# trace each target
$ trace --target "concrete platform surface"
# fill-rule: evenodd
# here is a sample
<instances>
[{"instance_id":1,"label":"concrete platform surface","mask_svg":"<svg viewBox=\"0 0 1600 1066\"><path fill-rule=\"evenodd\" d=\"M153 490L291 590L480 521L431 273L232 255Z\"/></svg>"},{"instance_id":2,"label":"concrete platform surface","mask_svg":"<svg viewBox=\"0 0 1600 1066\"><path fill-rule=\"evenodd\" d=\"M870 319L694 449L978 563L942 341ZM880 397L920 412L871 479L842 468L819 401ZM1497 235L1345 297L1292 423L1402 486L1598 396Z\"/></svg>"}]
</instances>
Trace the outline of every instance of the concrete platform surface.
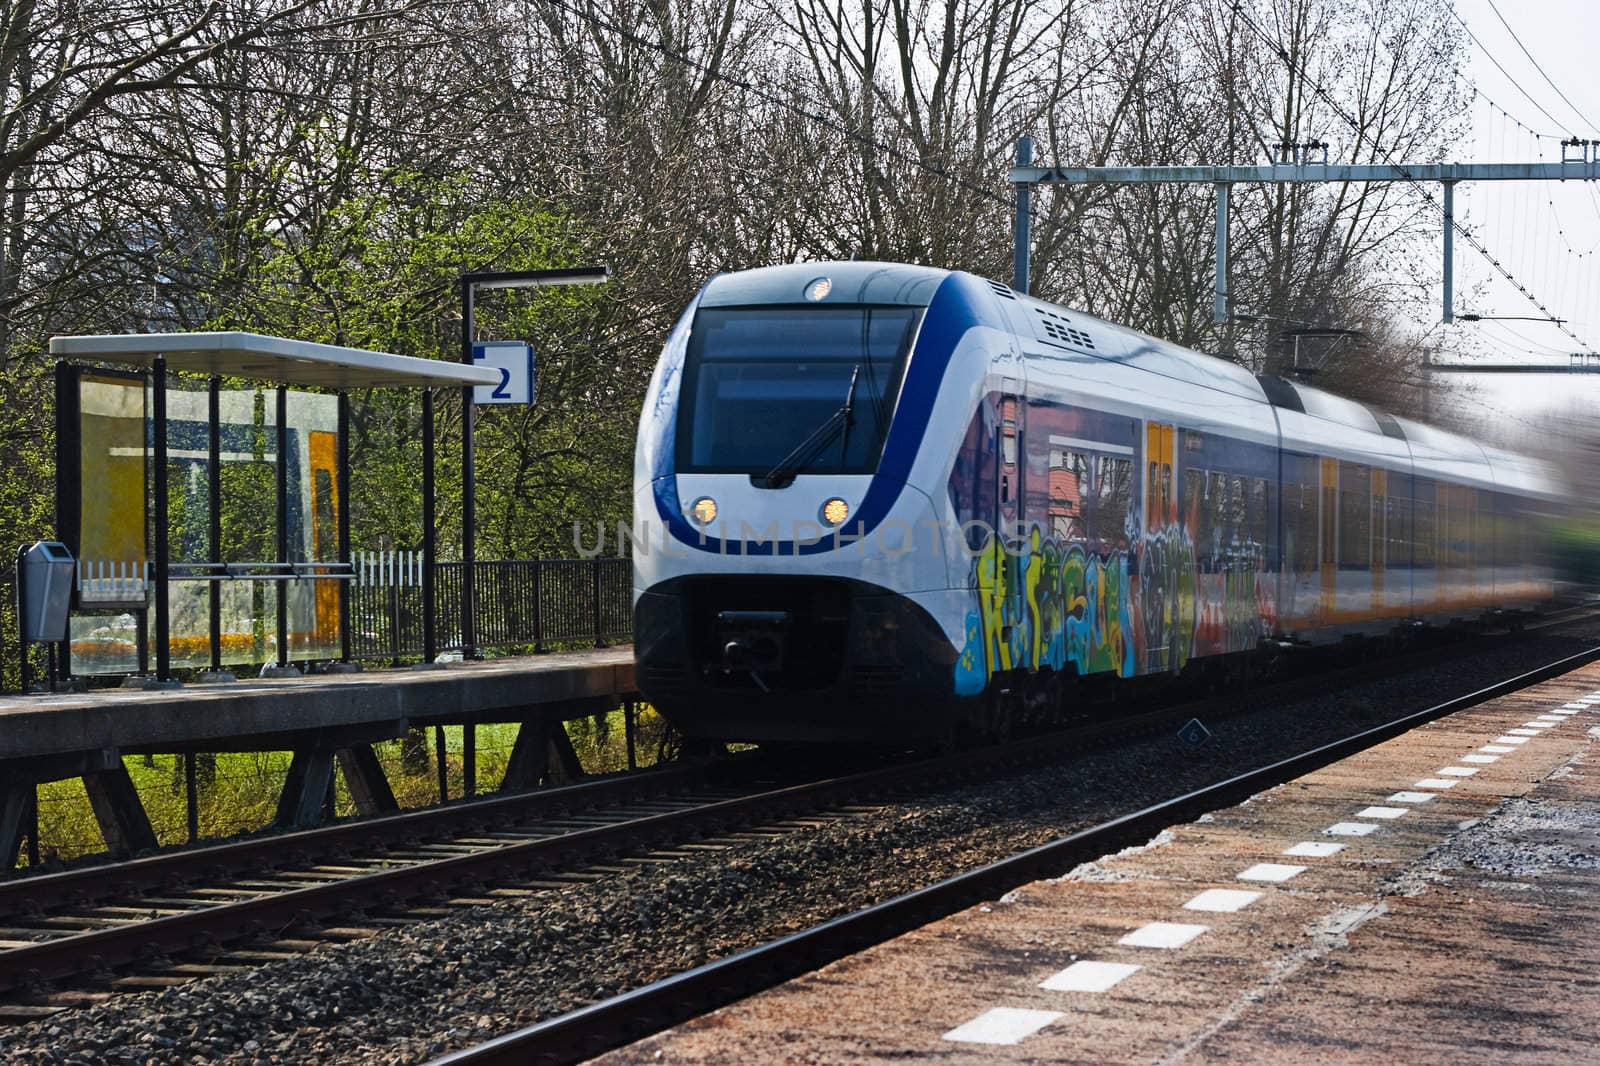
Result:
<instances>
[{"instance_id":1,"label":"concrete platform surface","mask_svg":"<svg viewBox=\"0 0 1600 1066\"><path fill-rule=\"evenodd\" d=\"M607 649L500 658L423 670L399 669L281 679L251 679L215 685L192 684L175 690L96 690L89 693L0 697L0 760L104 749L135 749L264 734L350 727L405 719L415 722L477 716L491 722L495 713L561 702L631 694L635 690L632 646Z\"/></svg>"},{"instance_id":2,"label":"concrete platform surface","mask_svg":"<svg viewBox=\"0 0 1600 1066\"><path fill-rule=\"evenodd\" d=\"M1163 1063L1600 1062L1600 760L1600 665L1444 719L1191 824L1173 827L1145 845L1036 883L605 1057L605 1063L858 1063L930 1059L953 1062Z\"/></svg>"}]
</instances>

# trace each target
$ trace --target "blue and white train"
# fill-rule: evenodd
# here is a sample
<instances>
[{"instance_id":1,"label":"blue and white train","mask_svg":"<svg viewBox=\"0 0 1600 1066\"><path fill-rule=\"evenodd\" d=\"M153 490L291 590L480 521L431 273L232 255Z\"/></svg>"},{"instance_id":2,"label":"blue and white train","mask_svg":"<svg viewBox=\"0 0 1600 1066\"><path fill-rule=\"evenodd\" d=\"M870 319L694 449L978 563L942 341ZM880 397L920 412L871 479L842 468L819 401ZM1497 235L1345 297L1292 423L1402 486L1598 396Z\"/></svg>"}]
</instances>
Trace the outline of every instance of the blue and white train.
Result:
<instances>
[{"instance_id":1,"label":"blue and white train","mask_svg":"<svg viewBox=\"0 0 1600 1066\"><path fill-rule=\"evenodd\" d=\"M955 726L1062 700L1071 677L1163 675L1262 646L1323 643L1539 604L1554 593L1540 519L1558 507L1559 486L1539 463L1315 389L1249 371L968 274L903 264L801 263L713 277L671 331L645 400L636 452L634 541L636 673L641 693L689 735L747 741L948 737Z\"/></svg>"}]
</instances>

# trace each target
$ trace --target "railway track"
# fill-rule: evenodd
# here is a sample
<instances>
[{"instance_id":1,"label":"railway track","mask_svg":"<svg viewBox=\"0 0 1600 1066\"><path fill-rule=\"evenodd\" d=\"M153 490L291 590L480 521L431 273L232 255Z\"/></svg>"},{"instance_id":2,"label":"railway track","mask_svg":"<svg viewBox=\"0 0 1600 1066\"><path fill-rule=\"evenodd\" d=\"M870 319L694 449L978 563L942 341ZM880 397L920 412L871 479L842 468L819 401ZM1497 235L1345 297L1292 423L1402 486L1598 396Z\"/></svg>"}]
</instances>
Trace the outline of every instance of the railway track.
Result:
<instances>
[{"instance_id":1,"label":"railway track","mask_svg":"<svg viewBox=\"0 0 1600 1066\"><path fill-rule=\"evenodd\" d=\"M1520 690L1600 660L1600 647L1594 647L1499 683L1159 803L1120 816L1018 854L739 953L435 1059L429 1066L490 1066L578 1062L765 989L1040 878L1049 877L1127 845L1143 841L1162 828L1238 802L1251 795L1347 757L1425 723Z\"/></svg>"},{"instance_id":2,"label":"railway track","mask_svg":"<svg viewBox=\"0 0 1600 1066\"><path fill-rule=\"evenodd\" d=\"M674 861L750 838L811 828L822 818L851 817L883 795L1003 774L1157 732L1170 731L1191 717L1214 721L1289 697L1471 654L1477 640L1158 709L942 758L904 761L858 773L775 784L773 768L746 757L718 767L686 766L273 836L0 882L0 1022L22 1022L131 991L163 987L251 966L325 943L363 937L466 907L585 883L635 864ZM1539 626L1554 628L1589 616L1583 612L1545 619Z\"/></svg>"}]
</instances>

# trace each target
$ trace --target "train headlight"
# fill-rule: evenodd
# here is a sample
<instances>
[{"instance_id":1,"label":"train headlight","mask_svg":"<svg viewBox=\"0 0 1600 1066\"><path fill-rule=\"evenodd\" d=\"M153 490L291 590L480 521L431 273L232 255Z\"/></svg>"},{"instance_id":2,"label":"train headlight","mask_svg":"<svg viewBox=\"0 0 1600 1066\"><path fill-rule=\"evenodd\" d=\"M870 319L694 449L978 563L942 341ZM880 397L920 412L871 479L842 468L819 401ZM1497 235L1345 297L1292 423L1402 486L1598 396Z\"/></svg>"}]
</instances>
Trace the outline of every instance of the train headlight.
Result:
<instances>
[{"instance_id":1,"label":"train headlight","mask_svg":"<svg viewBox=\"0 0 1600 1066\"><path fill-rule=\"evenodd\" d=\"M848 504L841 498L835 497L827 500L820 509L819 515L823 523L830 527L836 527L841 525L848 519L850 512Z\"/></svg>"},{"instance_id":2,"label":"train headlight","mask_svg":"<svg viewBox=\"0 0 1600 1066\"><path fill-rule=\"evenodd\" d=\"M806 300L813 302L817 302L828 296L831 291L832 285L831 279L827 277L819 277L808 283L804 293Z\"/></svg>"},{"instance_id":3,"label":"train headlight","mask_svg":"<svg viewBox=\"0 0 1600 1066\"><path fill-rule=\"evenodd\" d=\"M710 496L702 496L694 501L691 506L689 512L695 521L704 526L711 524L717 518L718 510L716 502Z\"/></svg>"}]
</instances>

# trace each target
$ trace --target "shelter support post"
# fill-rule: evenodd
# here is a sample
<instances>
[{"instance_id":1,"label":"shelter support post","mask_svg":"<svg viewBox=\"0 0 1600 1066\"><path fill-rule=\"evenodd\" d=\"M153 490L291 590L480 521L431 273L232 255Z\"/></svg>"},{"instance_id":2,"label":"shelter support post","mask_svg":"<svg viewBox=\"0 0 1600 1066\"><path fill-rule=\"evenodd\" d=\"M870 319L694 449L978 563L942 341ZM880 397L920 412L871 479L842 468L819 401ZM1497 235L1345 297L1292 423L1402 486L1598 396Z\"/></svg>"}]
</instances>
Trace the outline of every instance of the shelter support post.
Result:
<instances>
[{"instance_id":1,"label":"shelter support post","mask_svg":"<svg viewBox=\"0 0 1600 1066\"><path fill-rule=\"evenodd\" d=\"M281 385L276 391L276 448L277 452L276 475L277 508L276 523L277 563L284 564L289 562L289 544L288 445L289 441L288 414L288 389ZM275 581L277 612L277 665L281 668L287 667L289 660L288 580Z\"/></svg>"},{"instance_id":2,"label":"shelter support post","mask_svg":"<svg viewBox=\"0 0 1600 1066\"><path fill-rule=\"evenodd\" d=\"M66 544L74 558L81 558L81 441L79 428L81 419L80 373L76 366L62 360L55 364L55 444L56 476L55 495L56 539ZM72 676L70 631L67 640L61 643L60 673L65 678ZM26 669L26 655L22 661ZM28 690L25 683L22 692Z\"/></svg>"},{"instance_id":3,"label":"shelter support post","mask_svg":"<svg viewBox=\"0 0 1600 1066\"><path fill-rule=\"evenodd\" d=\"M1443 216L1442 320L1446 325L1454 321L1453 306L1453 247L1454 219L1454 181L1446 181L1442 183L1443 195Z\"/></svg>"},{"instance_id":4,"label":"shelter support post","mask_svg":"<svg viewBox=\"0 0 1600 1066\"><path fill-rule=\"evenodd\" d=\"M169 526L167 383L167 368L164 356L158 355L152 360L153 424L153 506L155 590L155 625L156 677L161 683L170 680Z\"/></svg>"},{"instance_id":5,"label":"shelter support post","mask_svg":"<svg viewBox=\"0 0 1600 1066\"><path fill-rule=\"evenodd\" d=\"M349 486L350 480L350 403L348 393L342 390L337 394L337 433L336 484L338 561L346 567L351 563ZM338 622L340 633L340 662L350 662L352 655L352 638L350 626L350 581L338 581Z\"/></svg>"},{"instance_id":6,"label":"shelter support post","mask_svg":"<svg viewBox=\"0 0 1600 1066\"><path fill-rule=\"evenodd\" d=\"M1228 274L1228 238L1231 183L1215 182L1215 271L1213 305L1213 322L1219 324L1227 322L1229 317L1227 280Z\"/></svg>"},{"instance_id":7,"label":"shelter support post","mask_svg":"<svg viewBox=\"0 0 1600 1066\"><path fill-rule=\"evenodd\" d=\"M425 663L432 663L438 655L437 635L435 626L434 595L437 562L435 480L434 397L431 387L422 391L423 466L422 477L423 508L422 523L422 608L423 654Z\"/></svg>"},{"instance_id":8,"label":"shelter support post","mask_svg":"<svg viewBox=\"0 0 1600 1066\"><path fill-rule=\"evenodd\" d=\"M1015 184L1016 210L1014 229L1014 274L1012 287L1025 295L1029 292L1030 276L1031 222L1031 182L1020 181ZM1025 135L1019 139L1016 158L1018 167L1028 167L1032 165L1033 143L1031 136Z\"/></svg>"},{"instance_id":9,"label":"shelter support post","mask_svg":"<svg viewBox=\"0 0 1600 1066\"><path fill-rule=\"evenodd\" d=\"M208 382L208 456L207 479L208 509L208 560L219 563L222 559L221 494L221 478L220 403L221 381L220 376L212 375ZM210 669L219 675L222 669L221 603L223 582L209 582L208 605L209 610L208 629L210 649Z\"/></svg>"}]
</instances>

